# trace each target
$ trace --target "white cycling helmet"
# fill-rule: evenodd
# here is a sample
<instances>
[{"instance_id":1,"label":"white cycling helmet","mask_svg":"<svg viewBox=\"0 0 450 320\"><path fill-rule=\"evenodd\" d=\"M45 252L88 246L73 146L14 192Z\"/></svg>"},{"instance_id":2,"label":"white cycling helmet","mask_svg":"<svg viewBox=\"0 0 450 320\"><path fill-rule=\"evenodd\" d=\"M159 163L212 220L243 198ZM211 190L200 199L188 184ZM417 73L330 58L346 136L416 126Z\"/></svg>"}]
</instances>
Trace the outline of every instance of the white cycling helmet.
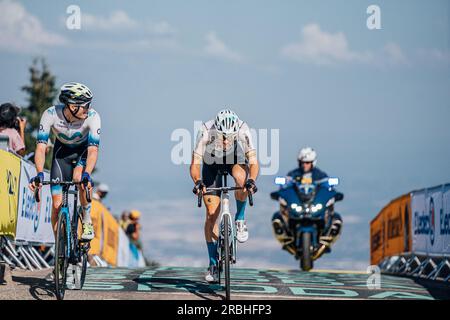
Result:
<instances>
[{"instance_id":1,"label":"white cycling helmet","mask_svg":"<svg viewBox=\"0 0 450 320\"><path fill-rule=\"evenodd\" d=\"M235 112L228 109L224 109L226 110L221 110L217 115L215 119L215 127L218 133L220 133L226 137L229 137L237 134L239 127L239 118Z\"/></svg>"},{"instance_id":2,"label":"white cycling helmet","mask_svg":"<svg viewBox=\"0 0 450 320\"><path fill-rule=\"evenodd\" d=\"M64 104L73 104L77 105L90 103L92 101L93 95L90 89L85 85L80 83L74 82L64 83L60 90L59 100Z\"/></svg>"},{"instance_id":3,"label":"white cycling helmet","mask_svg":"<svg viewBox=\"0 0 450 320\"><path fill-rule=\"evenodd\" d=\"M303 162L312 162L314 167L315 165L316 167L317 159L317 154L315 150L313 148L309 147L305 147L300 150L298 157L298 161Z\"/></svg>"}]
</instances>

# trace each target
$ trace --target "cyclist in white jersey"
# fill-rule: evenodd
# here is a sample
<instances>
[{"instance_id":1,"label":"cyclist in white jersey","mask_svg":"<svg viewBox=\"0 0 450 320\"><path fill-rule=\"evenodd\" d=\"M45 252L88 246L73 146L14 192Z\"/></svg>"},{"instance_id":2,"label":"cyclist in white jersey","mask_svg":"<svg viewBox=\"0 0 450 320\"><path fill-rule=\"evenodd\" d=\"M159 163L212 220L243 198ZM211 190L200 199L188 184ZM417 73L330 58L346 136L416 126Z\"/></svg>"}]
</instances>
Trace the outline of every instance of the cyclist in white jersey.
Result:
<instances>
[{"instance_id":1,"label":"cyclist in white jersey","mask_svg":"<svg viewBox=\"0 0 450 320\"><path fill-rule=\"evenodd\" d=\"M205 194L203 198L206 209L206 218L204 230L209 256L209 267L205 279L211 283L217 282L218 278L217 259L217 250L218 228L216 222L220 212L220 197L218 193L206 193L206 187L220 187L222 183L221 177L218 173L220 169L225 169L234 179L237 187L244 187L244 189L235 191L237 210L235 217L237 240L242 243L248 240L248 231L244 215L248 192L254 193L258 190L255 183L259 170L259 166L249 127L244 121L240 120L232 110L221 110L216 118L203 124L198 134L190 168L190 174L195 184L193 192L197 194L201 191Z\"/></svg>"},{"instance_id":2,"label":"cyclist in white jersey","mask_svg":"<svg viewBox=\"0 0 450 320\"><path fill-rule=\"evenodd\" d=\"M72 82L62 85L59 99L62 104L53 106L44 111L40 123L35 154L35 164L38 175L31 179L29 187L32 191L43 185L35 182L36 177L38 182L44 179L43 173L45 160L45 152L50 134L52 131L56 138L53 153L52 165L50 178L52 182L65 181L87 181L88 191L92 194L92 181L90 176L96 164L99 146L101 121L98 112L91 108L92 94L88 87L79 83ZM82 224L83 228L82 239L91 241L94 237L94 230L90 216L91 205L86 198L84 185L81 185L79 197L83 212ZM59 211L62 205L62 186L52 186L52 215L51 220L55 235Z\"/></svg>"}]
</instances>

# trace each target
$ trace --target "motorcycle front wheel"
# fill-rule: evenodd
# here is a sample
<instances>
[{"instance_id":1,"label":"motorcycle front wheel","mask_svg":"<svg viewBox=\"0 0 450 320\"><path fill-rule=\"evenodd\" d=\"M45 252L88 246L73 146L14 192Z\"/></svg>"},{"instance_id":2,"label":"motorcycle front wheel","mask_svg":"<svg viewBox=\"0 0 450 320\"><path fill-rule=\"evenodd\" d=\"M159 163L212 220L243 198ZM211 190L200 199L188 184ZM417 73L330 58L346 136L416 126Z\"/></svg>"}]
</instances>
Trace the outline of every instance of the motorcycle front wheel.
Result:
<instances>
[{"instance_id":1,"label":"motorcycle front wheel","mask_svg":"<svg viewBox=\"0 0 450 320\"><path fill-rule=\"evenodd\" d=\"M300 268L304 271L310 271L313 267L313 261L311 253L311 233L305 231L302 235L302 252L300 262Z\"/></svg>"}]
</instances>

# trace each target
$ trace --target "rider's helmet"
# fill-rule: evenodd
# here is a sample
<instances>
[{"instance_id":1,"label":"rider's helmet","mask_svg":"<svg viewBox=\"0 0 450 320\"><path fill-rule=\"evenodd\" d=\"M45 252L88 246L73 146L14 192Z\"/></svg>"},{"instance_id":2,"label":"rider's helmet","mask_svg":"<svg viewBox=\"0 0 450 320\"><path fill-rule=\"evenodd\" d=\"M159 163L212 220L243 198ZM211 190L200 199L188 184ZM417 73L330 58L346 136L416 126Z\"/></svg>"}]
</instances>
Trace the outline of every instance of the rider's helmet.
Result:
<instances>
[{"instance_id":1,"label":"rider's helmet","mask_svg":"<svg viewBox=\"0 0 450 320\"><path fill-rule=\"evenodd\" d=\"M80 83L74 82L70 82L63 85L60 90L59 100L65 105L69 104L80 105L90 105L91 101L92 101L93 95L90 89L85 85Z\"/></svg>"},{"instance_id":2,"label":"rider's helmet","mask_svg":"<svg viewBox=\"0 0 450 320\"><path fill-rule=\"evenodd\" d=\"M315 150L313 148L309 147L305 147L300 150L298 157L299 164L301 164L303 162L311 162L313 163L313 167L315 167L317 162L317 154Z\"/></svg>"},{"instance_id":3,"label":"rider's helmet","mask_svg":"<svg viewBox=\"0 0 450 320\"><path fill-rule=\"evenodd\" d=\"M215 119L215 127L218 133L222 136L228 139L234 139L237 135L239 128L239 118L233 110L225 109L220 111L217 115Z\"/></svg>"}]
</instances>

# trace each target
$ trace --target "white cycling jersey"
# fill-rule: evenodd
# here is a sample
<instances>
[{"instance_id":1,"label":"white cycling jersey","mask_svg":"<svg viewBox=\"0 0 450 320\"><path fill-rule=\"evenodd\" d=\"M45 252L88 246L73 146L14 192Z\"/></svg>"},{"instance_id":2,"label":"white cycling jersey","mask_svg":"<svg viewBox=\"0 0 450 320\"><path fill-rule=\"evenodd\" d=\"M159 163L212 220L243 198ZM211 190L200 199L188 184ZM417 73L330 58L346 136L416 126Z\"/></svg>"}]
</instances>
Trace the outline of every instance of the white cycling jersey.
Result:
<instances>
[{"instance_id":1,"label":"white cycling jersey","mask_svg":"<svg viewBox=\"0 0 450 320\"><path fill-rule=\"evenodd\" d=\"M47 144L50 133L50 129L54 133L56 137L61 143L70 147L75 147L86 143L89 146L98 146L100 139L100 132L101 124L100 115L93 109L88 110L88 117L83 120L77 120L73 122L68 121L63 113L64 105L56 105L47 109L43 114L41 118L39 130L37 138L37 143L43 143Z\"/></svg>"},{"instance_id":2,"label":"white cycling jersey","mask_svg":"<svg viewBox=\"0 0 450 320\"><path fill-rule=\"evenodd\" d=\"M193 154L195 163L201 163L201 162L206 154L210 155L214 153L216 157L220 157L224 154L226 154L231 150L223 150L223 142L218 133L213 120L211 120L203 124L197 135L197 139ZM256 162L256 149L253 144L251 132L247 124L240 119L238 123L239 129L236 137L236 141L238 146L250 163Z\"/></svg>"}]
</instances>

